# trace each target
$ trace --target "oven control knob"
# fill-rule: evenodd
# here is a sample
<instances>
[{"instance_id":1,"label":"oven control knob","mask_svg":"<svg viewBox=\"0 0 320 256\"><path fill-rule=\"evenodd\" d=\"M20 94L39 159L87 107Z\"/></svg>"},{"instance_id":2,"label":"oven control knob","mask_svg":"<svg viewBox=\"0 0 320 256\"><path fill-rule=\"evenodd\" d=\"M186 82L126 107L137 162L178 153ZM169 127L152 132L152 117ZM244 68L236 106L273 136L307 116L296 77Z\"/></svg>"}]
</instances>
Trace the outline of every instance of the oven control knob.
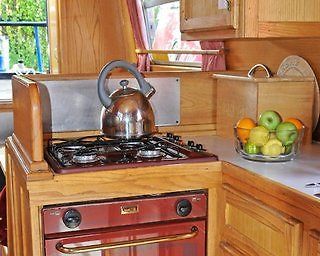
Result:
<instances>
[{"instance_id":1,"label":"oven control knob","mask_svg":"<svg viewBox=\"0 0 320 256\"><path fill-rule=\"evenodd\" d=\"M201 151L205 150L203 149L203 145L201 144L196 144L196 149L200 151Z\"/></svg>"},{"instance_id":2,"label":"oven control knob","mask_svg":"<svg viewBox=\"0 0 320 256\"><path fill-rule=\"evenodd\" d=\"M185 217L189 215L191 213L192 209L192 205L190 201L186 199L184 199L182 200L177 203L176 210L177 215L179 215L181 217Z\"/></svg>"},{"instance_id":3,"label":"oven control knob","mask_svg":"<svg viewBox=\"0 0 320 256\"><path fill-rule=\"evenodd\" d=\"M173 133L168 132L166 135L167 138L173 138L174 134L173 136Z\"/></svg>"},{"instance_id":4,"label":"oven control knob","mask_svg":"<svg viewBox=\"0 0 320 256\"><path fill-rule=\"evenodd\" d=\"M176 135L175 134L173 138L174 140L174 141L178 142L180 140L181 136Z\"/></svg>"},{"instance_id":5,"label":"oven control knob","mask_svg":"<svg viewBox=\"0 0 320 256\"><path fill-rule=\"evenodd\" d=\"M64 214L63 218L63 222L65 225L67 227L71 229L75 228L79 226L81 222L81 216L80 212L74 209L68 209Z\"/></svg>"},{"instance_id":6,"label":"oven control knob","mask_svg":"<svg viewBox=\"0 0 320 256\"><path fill-rule=\"evenodd\" d=\"M193 148L195 144L194 141L190 140L187 142L188 147L192 148L192 146Z\"/></svg>"}]
</instances>

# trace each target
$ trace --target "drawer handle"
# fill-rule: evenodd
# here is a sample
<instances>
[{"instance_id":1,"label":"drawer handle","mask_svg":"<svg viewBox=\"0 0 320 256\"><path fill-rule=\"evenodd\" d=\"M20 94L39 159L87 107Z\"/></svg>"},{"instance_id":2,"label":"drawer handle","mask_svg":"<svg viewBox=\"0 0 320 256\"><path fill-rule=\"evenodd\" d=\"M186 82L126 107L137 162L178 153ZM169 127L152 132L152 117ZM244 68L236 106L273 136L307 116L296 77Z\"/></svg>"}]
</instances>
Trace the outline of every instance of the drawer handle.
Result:
<instances>
[{"instance_id":1,"label":"drawer handle","mask_svg":"<svg viewBox=\"0 0 320 256\"><path fill-rule=\"evenodd\" d=\"M62 241L61 241L56 244L56 248L59 252L67 254L77 254L86 252L90 252L104 250L105 250L128 247L133 246L146 245L156 243L170 242L174 241L190 239L196 237L198 233L198 228L195 226L193 226L190 233L181 234L164 236L157 237L153 238L139 239L131 241L117 242L100 244L98 245L93 245L73 247L68 247L64 245Z\"/></svg>"},{"instance_id":2,"label":"drawer handle","mask_svg":"<svg viewBox=\"0 0 320 256\"><path fill-rule=\"evenodd\" d=\"M272 77L272 73L271 72L267 66L263 64L257 64L255 65L249 70L248 75L249 78L255 78L254 75L255 71L259 68L262 68L266 73L266 78L268 78Z\"/></svg>"}]
</instances>

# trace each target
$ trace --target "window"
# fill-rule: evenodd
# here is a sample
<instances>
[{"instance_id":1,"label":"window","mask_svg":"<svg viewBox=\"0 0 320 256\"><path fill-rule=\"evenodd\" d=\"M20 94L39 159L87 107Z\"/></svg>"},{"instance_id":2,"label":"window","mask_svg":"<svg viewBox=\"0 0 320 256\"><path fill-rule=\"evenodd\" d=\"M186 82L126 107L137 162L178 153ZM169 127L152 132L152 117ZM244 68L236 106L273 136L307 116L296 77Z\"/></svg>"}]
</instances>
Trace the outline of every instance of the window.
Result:
<instances>
[{"instance_id":1,"label":"window","mask_svg":"<svg viewBox=\"0 0 320 256\"><path fill-rule=\"evenodd\" d=\"M149 49L160 50L200 50L201 48L198 41L181 41L180 24L180 5L178 0L142 0L142 3L146 24L147 33L148 37ZM161 64L169 64L195 66L200 66L202 58L202 55L186 54L152 54L152 59L154 63Z\"/></svg>"},{"instance_id":2,"label":"window","mask_svg":"<svg viewBox=\"0 0 320 256\"><path fill-rule=\"evenodd\" d=\"M47 27L47 11L46 0L0 0L0 72L5 73L15 72L15 68L24 68L23 73L34 71L39 72L46 72L49 68L48 42Z\"/></svg>"}]
</instances>

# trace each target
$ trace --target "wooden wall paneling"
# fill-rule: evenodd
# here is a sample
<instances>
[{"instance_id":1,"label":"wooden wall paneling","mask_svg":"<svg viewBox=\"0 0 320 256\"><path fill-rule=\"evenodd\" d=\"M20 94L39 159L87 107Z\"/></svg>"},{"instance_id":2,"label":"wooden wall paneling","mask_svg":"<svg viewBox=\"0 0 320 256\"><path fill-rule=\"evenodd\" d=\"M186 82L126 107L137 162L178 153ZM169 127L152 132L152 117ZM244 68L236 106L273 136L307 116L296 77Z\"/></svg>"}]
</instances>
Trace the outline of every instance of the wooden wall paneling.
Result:
<instances>
[{"instance_id":1,"label":"wooden wall paneling","mask_svg":"<svg viewBox=\"0 0 320 256\"><path fill-rule=\"evenodd\" d=\"M60 51L58 51L59 33L59 16L58 10L60 9L59 6L59 2L61 1L55 0L47 0L47 4L48 24L48 33L49 43L50 69L50 73L59 73L59 59Z\"/></svg>"},{"instance_id":2,"label":"wooden wall paneling","mask_svg":"<svg viewBox=\"0 0 320 256\"><path fill-rule=\"evenodd\" d=\"M177 126L171 126L159 127L160 132L170 131L180 133L182 132L189 135L200 134L214 134L216 126L217 90L216 80L212 78L213 72L151 72L144 75L147 77L180 77L180 118L180 124Z\"/></svg>"},{"instance_id":3,"label":"wooden wall paneling","mask_svg":"<svg viewBox=\"0 0 320 256\"><path fill-rule=\"evenodd\" d=\"M259 22L258 25L258 36L262 38L269 37L293 37L293 38L297 35L299 35L299 37L319 37L320 35L319 26L319 22L265 22Z\"/></svg>"},{"instance_id":4,"label":"wooden wall paneling","mask_svg":"<svg viewBox=\"0 0 320 256\"><path fill-rule=\"evenodd\" d=\"M223 80L218 79L217 86L217 95L220 95L217 98L217 133L219 136L233 138L233 127L239 119L246 117L253 118L251 119L256 120L258 114L257 110L258 102L258 86L254 83L241 83L235 80ZM238 87L241 86L241 89Z\"/></svg>"},{"instance_id":5,"label":"wooden wall paneling","mask_svg":"<svg viewBox=\"0 0 320 256\"><path fill-rule=\"evenodd\" d=\"M51 53L54 57L52 61L53 68L52 71L62 73L92 73L100 71L103 65L109 61L115 59L125 59L131 62L135 62L136 58L134 51L135 47L127 8L124 0L117 1L109 0L62 0L57 2L53 0L48 1L57 8L55 13L50 7L49 18L49 33L51 41Z\"/></svg>"},{"instance_id":6,"label":"wooden wall paneling","mask_svg":"<svg viewBox=\"0 0 320 256\"><path fill-rule=\"evenodd\" d=\"M212 77L212 73L189 73L181 76L181 120L183 125L210 124L216 122L216 102L215 102L217 91L216 85L216 81Z\"/></svg>"},{"instance_id":7,"label":"wooden wall paneling","mask_svg":"<svg viewBox=\"0 0 320 256\"><path fill-rule=\"evenodd\" d=\"M246 37L257 37L258 35L258 8L258 1L256 0L245 0L243 6L243 12L241 13L244 13L240 23L244 23L243 28L242 34Z\"/></svg>"},{"instance_id":8,"label":"wooden wall paneling","mask_svg":"<svg viewBox=\"0 0 320 256\"><path fill-rule=\"evenodd\" d=\"M270 68L273 73L276 73L280 64L284 58L290 55L298 55L306 59L313 69L317 77L320 77L320 38L315 38L311 39L280 39L246 40L229 40L225 42L225 48L229 50L229 54L226 55L227 70L249 70L254 64L261 63L265 64Z\"/></svg>"},{"instance_id":9,"label":"wooden wall paneling","mask_svg":"<svg viewBox=\"0 0 320 256\"><path fill-rule=\"evenodd\" d=\"M259 21L276 22L300 22L298 21L305 22L303 21L310 22L316 22L320 20L320 2L317 0L284 0L280 1L274 0L264 0L259 2Z\"/></svg>"}]
</instances>

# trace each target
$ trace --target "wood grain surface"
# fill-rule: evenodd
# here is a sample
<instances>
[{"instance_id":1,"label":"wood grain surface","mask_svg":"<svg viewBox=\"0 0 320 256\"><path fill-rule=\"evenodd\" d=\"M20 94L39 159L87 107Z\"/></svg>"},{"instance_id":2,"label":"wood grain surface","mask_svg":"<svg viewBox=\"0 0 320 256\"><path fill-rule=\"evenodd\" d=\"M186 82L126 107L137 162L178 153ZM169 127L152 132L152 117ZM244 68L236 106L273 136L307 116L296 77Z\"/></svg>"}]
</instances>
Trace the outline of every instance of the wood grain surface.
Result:
<instances>
[{"instance_id":1,"label":"wood grain surface","mask_svg":"<svg viewBox=\"0 0 320 256\"><path fill-rule=\"evenodd\" d=\"M50 48L51 56L53 57L51 62L52 72L65 73L87 73L98 72L104 64L111 60L118 59L124 59L130 62L136 62L136 56L134 52L135 46L127 8L125 0L120 0L116 1L110 0L64 0L60 1L54 0L49 0L49 26Z\"/></svg>"},{"instance_id":2,"label":"wood grain surface","mask_svg":"<svg viewBox=\"0 0 320 256\"><path fill-rule=\"evenodd\" d=\"M41 118L42 116L42 112L40 103L40 99L37 86L35 82L22 77L15 76L12 81L13 85L13 108L14 120L13 124L15 136L18 138L24 149L28 158L35 162L39 161L40 163L43 159L43 137L42 122Z\"/></svg>"},{"instance_id":3,"label":"wood grain surface","mask_svg":"<svg viewBox=\"0 0 320 256\"><path fill-rule=\"evenodd\" d=\"M302 57L309 63L318 80L320 76L320 38L315 38L311 39L292 39L246 40L230 40L225 42L225 46L229 51L230 53L226 55L227 70L248 70L255 64L262 63L268 66L274 74L276 73L282 61L289 55L297 55ZM320 141L320 125L319 121L316 130L313 134L313 139Z\"/></svg>"}]
</instances>

